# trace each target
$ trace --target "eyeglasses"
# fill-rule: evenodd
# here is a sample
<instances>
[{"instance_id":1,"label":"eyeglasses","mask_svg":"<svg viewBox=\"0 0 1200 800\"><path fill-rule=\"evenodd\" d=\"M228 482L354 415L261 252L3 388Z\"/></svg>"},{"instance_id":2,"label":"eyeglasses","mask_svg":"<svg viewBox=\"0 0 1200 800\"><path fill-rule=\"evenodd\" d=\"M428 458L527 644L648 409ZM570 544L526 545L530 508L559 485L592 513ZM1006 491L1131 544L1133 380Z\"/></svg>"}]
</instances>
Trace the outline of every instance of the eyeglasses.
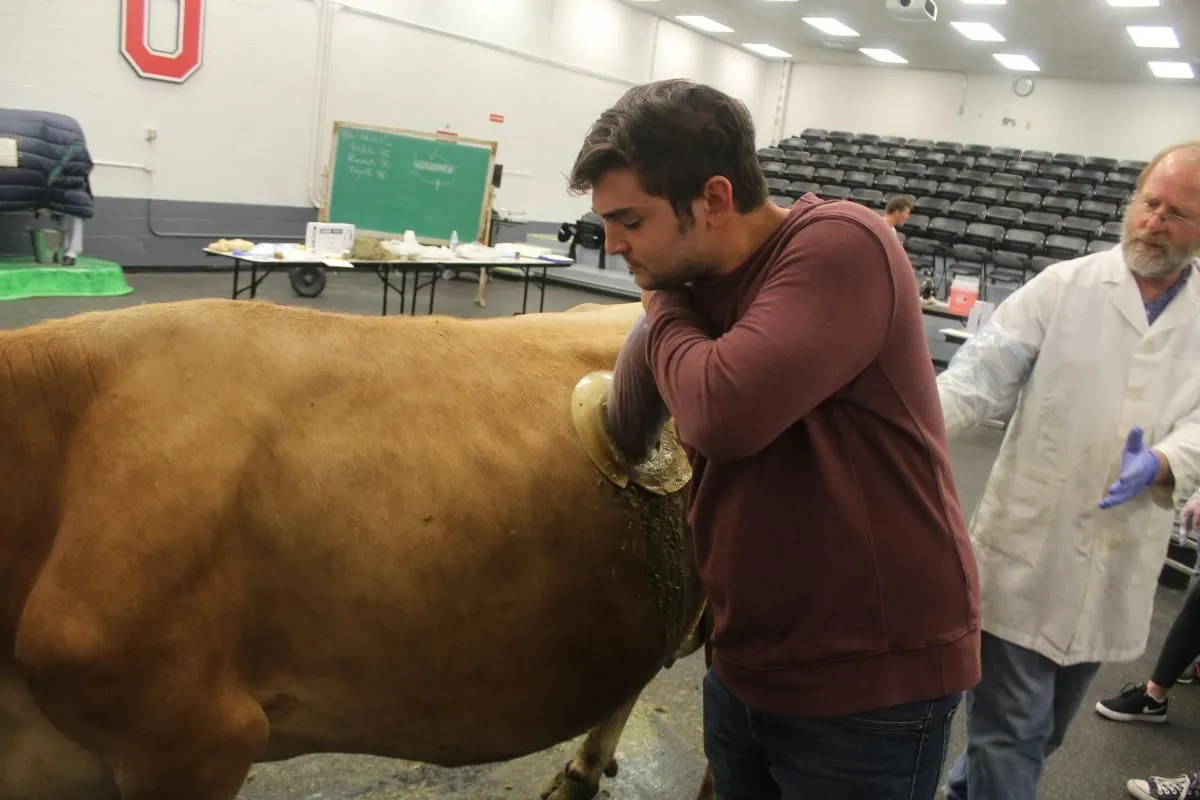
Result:
<instances>
[{"instance_id":1,"label":"eyeglasses","mask_svg":"<svg viewBox=\"0 0 1200 800\"><path fill-rule=\"evenodd\" d=\"M1162 217L1163 223L1182 227L1191 227L1200 225L1200 219L1185 215L1170 206L1164 208L1161 201L1150 199L1142 199L1137 202L1146 212Z\"/></svg>"}]
</instances>

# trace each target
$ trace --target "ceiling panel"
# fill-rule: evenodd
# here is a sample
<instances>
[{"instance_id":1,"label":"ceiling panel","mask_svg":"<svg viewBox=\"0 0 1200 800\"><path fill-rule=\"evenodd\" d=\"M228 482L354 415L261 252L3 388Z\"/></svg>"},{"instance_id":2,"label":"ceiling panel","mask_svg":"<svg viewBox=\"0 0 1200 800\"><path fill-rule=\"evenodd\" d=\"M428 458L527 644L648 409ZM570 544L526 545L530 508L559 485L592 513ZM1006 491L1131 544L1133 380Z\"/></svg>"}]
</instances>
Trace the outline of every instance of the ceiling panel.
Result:
<instances>
[{"instance_id":1,"label":"ceiling panel","mask_svg":"<svg viewBox=\"0 0 1200 800\"><path fill-rule=\"evenodd\" d=\"M1151 60L1190 61L1200 76L1200 0L1161 0L1158 8L1113 8L1104 0L1007 0L1006 5L969 5L960 0L940 0L937 22L904 22L891 15L884 0L799 0L792 2L765 0L624 0L631 5L669 19L684 14L702 14L735 29L733 33L709 34L730 44L767 43L791 53L796 61L843 64L877 64L858 52L859 47L886 47L907 58L909 68L970 72L1007 72L991 55L1000 52L1028 54L1038 65L1042 76L1076 79L1163 82L1153 77L1146 63ZM1170 25L1175 29L1181 48L1145 50L1134 46L1126 30L1126 25ZM988 22L1006 38L1004 42L970 42L950 25L953 21ZM861 34L852 40L826 36L801 20L811 16L834 17ZM1200 77L1190 83L1200 86Z\"/></svg>"}]
</instances>

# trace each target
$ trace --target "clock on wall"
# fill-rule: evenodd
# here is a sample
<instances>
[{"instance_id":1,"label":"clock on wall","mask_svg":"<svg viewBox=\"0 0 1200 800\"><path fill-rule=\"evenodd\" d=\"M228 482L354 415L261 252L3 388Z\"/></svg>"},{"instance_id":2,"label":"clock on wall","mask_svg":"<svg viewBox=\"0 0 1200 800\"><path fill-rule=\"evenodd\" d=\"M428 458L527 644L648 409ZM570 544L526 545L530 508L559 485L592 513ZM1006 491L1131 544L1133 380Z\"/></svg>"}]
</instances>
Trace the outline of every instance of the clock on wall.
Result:
<instances>
[{"instance_id":1,"label":"clock on wall","mask_svg":"<svg viewBox=\"0 0 1200 800\"><path fill-rule=\"evenodd\" d=\"M1014 93L1020 97L1027 97L1033 93L1036 84L1032 78L1026 76L1018 78L1014 81L1013 88Z\"/></svg>"}]
</instances>

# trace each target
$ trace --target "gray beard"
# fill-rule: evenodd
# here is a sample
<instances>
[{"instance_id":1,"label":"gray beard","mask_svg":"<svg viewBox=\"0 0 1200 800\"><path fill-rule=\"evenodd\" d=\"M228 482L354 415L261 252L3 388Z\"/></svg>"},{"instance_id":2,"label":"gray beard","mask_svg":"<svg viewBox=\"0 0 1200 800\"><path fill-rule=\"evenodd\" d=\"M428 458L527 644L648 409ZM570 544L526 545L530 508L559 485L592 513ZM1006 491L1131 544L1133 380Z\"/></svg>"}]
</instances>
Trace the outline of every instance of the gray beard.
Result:
<instances>
[{"instance_id":1,"label":"gray beard","mask_svg":"<svg viewBox=\"0 0 1200 800\"><path fill-rule=\"evenodd\" d=\"M1148 249L1138 249L1135 242L1127 241L1122 244L1125 260L1130 269L1138 275L1149 278L1158 278L1165 277L1180 271L1193 262L1200 255L1200 251L1194 249L1181 254L1172 253L1166 250L1160 250L1154 254Z\"/></svg>"}]
</instances>

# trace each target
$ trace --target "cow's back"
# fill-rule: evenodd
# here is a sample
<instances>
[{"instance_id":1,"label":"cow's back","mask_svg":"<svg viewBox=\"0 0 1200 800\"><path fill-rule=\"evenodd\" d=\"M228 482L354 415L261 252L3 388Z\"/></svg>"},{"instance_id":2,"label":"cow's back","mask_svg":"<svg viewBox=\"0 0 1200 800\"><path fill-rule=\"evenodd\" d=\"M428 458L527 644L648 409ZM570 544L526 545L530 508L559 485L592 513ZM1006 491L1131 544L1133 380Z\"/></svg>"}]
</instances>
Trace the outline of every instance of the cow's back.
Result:
<instances>
[{"instance_id":1,"label":"cow's back","mask_svg":"<svg viewBox=\"0 0 1200 800\"><path fill-rule=\"evenodd\" d=\"M603 481L574 436L569 405L573 385L589 371L611 368L637 308L472 321L430 317L384 319L319 313L267 304L200 300L109 318L95 338L97 397L79 425L67 470L64 544L103 557L109 586L148 585L182 607L201 602L245 683L271 717L271 758L323 750L360 751L446 764L505 758L532 752L584 731L645 685L677 644L700 603L682 520L682 496L663 498Z\"/></svg>"}]
</instances>

